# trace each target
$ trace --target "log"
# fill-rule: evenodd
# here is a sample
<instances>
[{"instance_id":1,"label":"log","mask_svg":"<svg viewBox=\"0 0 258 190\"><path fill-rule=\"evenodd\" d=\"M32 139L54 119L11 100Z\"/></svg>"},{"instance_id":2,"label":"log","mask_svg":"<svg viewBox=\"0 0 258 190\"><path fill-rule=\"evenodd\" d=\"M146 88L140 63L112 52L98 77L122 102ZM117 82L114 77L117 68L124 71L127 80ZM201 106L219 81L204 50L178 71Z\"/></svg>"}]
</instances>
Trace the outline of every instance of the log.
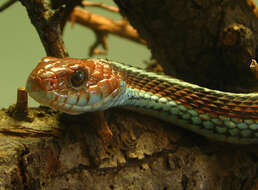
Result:
<instances>
[{"instance_id":1,"label":"log","mask_svg":"<svg viewBox=\"0 0 258 190\"><path fill-rule=\"evenodd\" d=\"M25 190L43 189L52 190L67 189L71 190L80 189L101 189L105 190L116 189L141 189L146 190L167 189L203 189L207 190L220 189L256 189L258 184L257 177L257 164L258 152L255 145L243 146L214 142L165 122L146 116L117 108L106 112L106 118L114 136L110 141L103 143L102 138L97 135L96 128L92 122L92 114L89 113L77 116L73 116L53 111L47 108L30 108L28 118L24 120L16 120L10 116L10 109L4 109L0 111L0 151L1 155L0 176L0 189L14 189Z\"/></svg>"}]
</instances>

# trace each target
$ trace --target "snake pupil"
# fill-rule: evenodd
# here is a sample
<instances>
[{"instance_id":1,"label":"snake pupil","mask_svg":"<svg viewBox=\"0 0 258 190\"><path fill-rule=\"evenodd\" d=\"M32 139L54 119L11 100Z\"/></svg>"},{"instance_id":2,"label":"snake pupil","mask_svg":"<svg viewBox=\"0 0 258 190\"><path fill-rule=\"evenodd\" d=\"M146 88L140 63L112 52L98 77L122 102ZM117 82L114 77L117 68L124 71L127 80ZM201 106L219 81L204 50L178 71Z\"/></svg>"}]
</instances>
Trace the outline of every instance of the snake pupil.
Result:
<instances>
[{"instance_id":1,"label":"snake pupil","mask_svg":"<svg viewBox=\"0 0 258 190\"><path fill-rule=\"evenodd\" d=\"M71 79L71 83L74 87L78 87L83 84L85 79L87 78L86 75L87 75L84 70L80 69L75 70L72 74Z\"/></svg>"}]
</instances>

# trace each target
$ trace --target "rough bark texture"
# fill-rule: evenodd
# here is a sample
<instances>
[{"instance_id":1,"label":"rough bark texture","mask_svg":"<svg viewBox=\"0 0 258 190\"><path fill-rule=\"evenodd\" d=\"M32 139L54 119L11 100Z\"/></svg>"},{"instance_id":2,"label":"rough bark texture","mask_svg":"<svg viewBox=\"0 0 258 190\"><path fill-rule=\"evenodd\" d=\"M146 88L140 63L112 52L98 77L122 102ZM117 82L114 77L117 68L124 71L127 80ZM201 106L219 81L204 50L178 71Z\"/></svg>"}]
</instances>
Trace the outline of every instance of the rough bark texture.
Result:
<instances>
[{"instance_id":1,"label":"rough bark texture","mask_svg":"<svg viewBox=\"0 0 258 190\"><path fill-rule=\"evenodd\" d=\"M165 72L181 79L214 89L218 89L230 91L248 91L252 88L257 90L257 81L252 74L249 67L251 60L257 57L258 31L258 27L257 10L253 2L249 0L209 0L211 1L183 0L178 1L166 0L162 1L162 3L158 0L114 0L118 5L121 11L139 32L141 36L146 40L154 58L165 68Z\"/></svg>"},{"instance_id":2,"label":"rough bark texture","mask_svg":"<svg viewBox=\"0 0 258 190\"><path fill-rule=\"evenodd\" d=\"M257 169L258 152L256 146L238 146L217 143L207 140L200 136L188 133L170 124L164 123L152 118L117 109L108 112L106 116L114 136L109 142L105 143L96 135L95 126L91 122L91 113L79 116L71 116L54 112L48 109L30 109L30 118L25 121L17 121L10 117L5 109L0 111L0 134L1 138L0 155L0 189L34 190L38 189L55 190L67 189L72 190L84 189L115 190L121 189L126 190L158 190L181 190L192 189L215 190L213 189L253 190L258 188Z\"/></svg>"}]
</instances>

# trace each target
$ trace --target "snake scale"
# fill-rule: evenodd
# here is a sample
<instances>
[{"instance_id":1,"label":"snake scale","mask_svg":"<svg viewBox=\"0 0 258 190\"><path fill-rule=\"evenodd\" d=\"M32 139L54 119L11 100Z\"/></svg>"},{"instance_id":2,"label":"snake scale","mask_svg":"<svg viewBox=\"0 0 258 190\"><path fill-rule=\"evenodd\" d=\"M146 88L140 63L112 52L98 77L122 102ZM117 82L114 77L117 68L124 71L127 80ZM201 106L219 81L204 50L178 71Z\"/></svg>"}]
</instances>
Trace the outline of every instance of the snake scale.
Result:
<instances>
[{"instance_id":1,"label":"snake scale","mask_svg":"<svg viewBox=\"0 0 258 190\"><path fill-rule=\"evenodd\" d=\"M84 59L44 57L28 77L26 88L30 96L41 104L69 114L78 114L91 111L103 110L117 106L122 106L154 116L171 123L195 132L208 138L220 141L239 144L245 144L258 143L258 94L254 93L233 93L213 90L179 80L165 75L161 75L116 62L103 59Z\"/></svg>"}]
</instances>

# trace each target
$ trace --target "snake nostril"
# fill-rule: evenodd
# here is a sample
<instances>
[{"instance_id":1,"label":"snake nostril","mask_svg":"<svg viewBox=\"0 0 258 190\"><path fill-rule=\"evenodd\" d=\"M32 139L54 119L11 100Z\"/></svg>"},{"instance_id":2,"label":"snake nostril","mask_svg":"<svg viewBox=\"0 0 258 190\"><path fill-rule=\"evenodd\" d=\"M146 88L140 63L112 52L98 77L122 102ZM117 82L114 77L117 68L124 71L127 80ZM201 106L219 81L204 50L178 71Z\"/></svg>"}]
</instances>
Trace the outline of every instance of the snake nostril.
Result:
<instances>
[{"instance_id":1,"label":"snake nostril","mask_svg":"<svg viewBox=\"0 0 258 190\"><path fill-rule=\"evenodd\" d=\"M33 78L29 77L27 81L26 88L27 92L30 92L28 93L32 92L36 92L40 91L38 80L35 78Z\"/></svg>"},{"instance_id":2,"label":"snake nostril","mask_svg":"<svg viewBox=\"0 0 258 190\"><path fill-rule=\"evenodd\" d=\"M30 76L27 81L26 88L26 89L29 93L32 92L39 92L48 90L46 89L47 85L46 87L46 82L40 78L38 77L36 77Z\"/></svg>"}]
</instances>

